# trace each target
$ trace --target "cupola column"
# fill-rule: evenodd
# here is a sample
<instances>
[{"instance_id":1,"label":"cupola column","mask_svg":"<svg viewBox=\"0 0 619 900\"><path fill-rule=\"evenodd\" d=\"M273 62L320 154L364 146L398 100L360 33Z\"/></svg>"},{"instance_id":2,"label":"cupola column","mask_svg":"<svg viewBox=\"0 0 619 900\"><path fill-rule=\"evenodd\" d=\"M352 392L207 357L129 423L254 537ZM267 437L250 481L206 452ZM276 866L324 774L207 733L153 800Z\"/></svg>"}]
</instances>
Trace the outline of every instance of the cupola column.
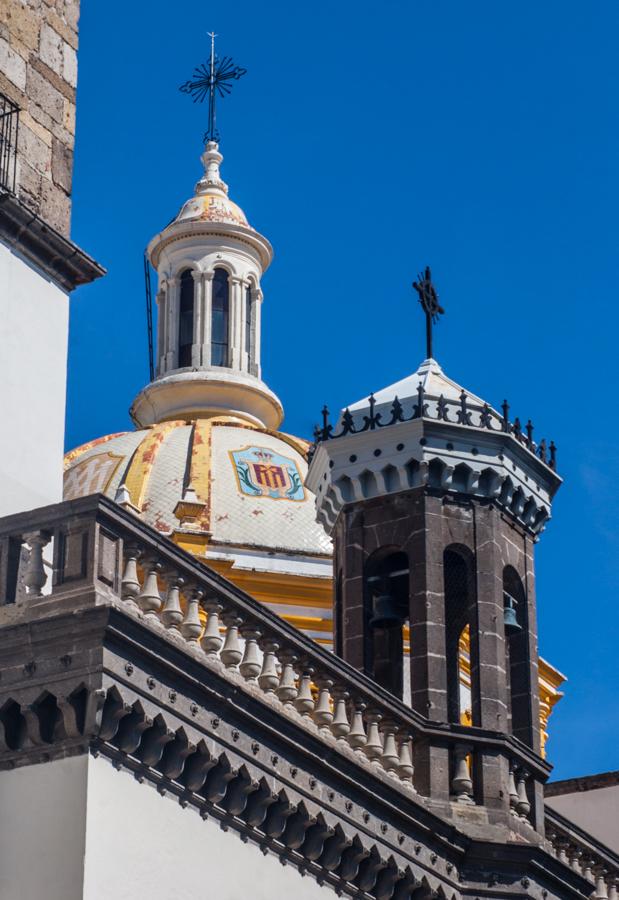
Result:
<instances>
[{"instance_id":1,"label":"cupola column","mask_svg":"<svg viewBox=\"0 0 619 900\"><path fill-rule=\"evenodd\" d=\"M242 339L241 360L241 366L244 372L251 372L251 348L253 344L253 304L251 284L249 281L243 280L241 284L241 320L242 326L241 335ZM249 340L247 336L247 329L249 326Z\"/></svg>"},{"instance_id":2,"label":"cupola column","mask_svg":"<svg viewBox=\"0 0 619 900\"><path fill-rule=\"evenodd\" d=\"M158 329L157 330L157 342L156 375L158 376L163 373L165 366L165 349L166 329L165 325L166 309L166 301L167 283L166 279L161 279L156 296Z\"/></svg>"},{"instance_id":3,"label":"cupola column","mask_svg":"<svg viewBox=\"0 0 619 900\"><path fill-rule=\"evenodd\" d=\"M252 293L252 303L253 307L252 324L253 329L252 352L252 358L250 364L250 373L256 377L261 378L261 318L262 312L263 292L259 289L255 289Z\"/></svg>"},{"instance_id":4,"label":"cupola column","mask_svg":"<svg viewBox=\"0 0 619 900\"><path fill-rule=\"evenodd\" d=\"M232 368L243 369L242 358L244 342L243 337L243 316L242 279L238 276L230 276L230 294L231 304L230 327L230 357L229 364Z\"/></svg>"},{"instance_id":5,"label":"cupola column","mask_svg":"<svg viewBox=\"0 0 619 900\"><path fill-rule=\"evenodd\" d=\"M167 330L165 371L168 372L176 367L177 352L178 304L179 280L173 276L167 279L168 286L166 298L166 310L165 323Z\"/></svg>"},{"instance_id":6,"label":"cupola column","mask_svg":"<svg viewBox=\"0 0 619 900\"><path fill-rule=\"evenodd\" d=\"M212 315L212 291L214 274L213 270L203 273L203 284L204 288L203 295L204 309L202 339L203 352L202 357L204 367L211 366Z\"/></svg>"},{"instance_id":7,"label":"cupola column","mask_svg":"<svg viewBox=\"0 0 619 900\"><path fill-rule=\"evenodd\" d=\"M202 273L194 270L192 274L194 285L194 310L193 333L192 358L192 366L198 368L202 366L203 344L202 336L203 332L204 300L204 285Z\"/></svg>"}]
</instances>

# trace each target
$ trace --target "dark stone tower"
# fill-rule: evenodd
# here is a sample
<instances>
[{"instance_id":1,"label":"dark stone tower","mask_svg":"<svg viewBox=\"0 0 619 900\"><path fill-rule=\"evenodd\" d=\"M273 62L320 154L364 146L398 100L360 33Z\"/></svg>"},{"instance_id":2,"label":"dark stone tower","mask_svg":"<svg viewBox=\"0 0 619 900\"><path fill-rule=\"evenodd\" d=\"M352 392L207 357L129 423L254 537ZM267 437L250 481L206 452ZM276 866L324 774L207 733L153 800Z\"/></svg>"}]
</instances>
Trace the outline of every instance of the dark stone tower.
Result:
<instances>
[{"instance_id":1,"label":"dark stone tower","mask_svg":"<svg viewBox=\"0 0 619 900\"><path fill-rule=\"evenodd\" d=\"M551 499L561 483L543 443L535 445L530 426L524 435L518 421L509 424L507 407L502 416L445 376L436 362L428 359L412 376L345 411L334 429L324 424L310 469L307 485L316 493L318 516L335 540L335 632L337 652L437 726L439 738L415 745L415 783L419 792L449 804L455 799L487 808L491 821L524 814L541 830L544 771L540 753L537 634L533 546L550 514ZM470 705L461 685L462 645L468 641L470 665ZM464 705L471 708L472 725L463 725Z\"/></svg>"}]
</instances>

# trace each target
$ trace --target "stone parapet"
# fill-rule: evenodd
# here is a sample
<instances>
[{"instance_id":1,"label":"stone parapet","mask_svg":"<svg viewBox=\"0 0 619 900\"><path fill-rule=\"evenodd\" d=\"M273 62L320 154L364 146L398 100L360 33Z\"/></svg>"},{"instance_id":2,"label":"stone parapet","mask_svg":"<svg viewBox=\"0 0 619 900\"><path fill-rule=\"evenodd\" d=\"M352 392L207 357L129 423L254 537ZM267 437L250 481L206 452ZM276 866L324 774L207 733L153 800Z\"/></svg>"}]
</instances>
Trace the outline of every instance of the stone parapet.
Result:
<instances>
[{"instance_id":1,"label":"stone parapet","mask_svg":"<svg viewBox=\"0 0 619 900\"><path fill-rule=\"evenodd\" d=\"M583 875L547 852L546 845L522 815L492 820L482 806L420 795L413 786L416 746L452 747L458 760L482 747L511 757L538 779L545 776L544 766L517 741L482 729L465 729L455 735L413 713L380 688L111 502L95 496L0 520L0 767L7 769L78 753L102 753L167 794L213 818L346 895L381 898L420 896L460 897L471 888L479 895L495 897L481 888L490 871L509 897L581 897L588 884ZM53 544L53 577L49 592L42 551Z\"/></svg>"}]
</instances>

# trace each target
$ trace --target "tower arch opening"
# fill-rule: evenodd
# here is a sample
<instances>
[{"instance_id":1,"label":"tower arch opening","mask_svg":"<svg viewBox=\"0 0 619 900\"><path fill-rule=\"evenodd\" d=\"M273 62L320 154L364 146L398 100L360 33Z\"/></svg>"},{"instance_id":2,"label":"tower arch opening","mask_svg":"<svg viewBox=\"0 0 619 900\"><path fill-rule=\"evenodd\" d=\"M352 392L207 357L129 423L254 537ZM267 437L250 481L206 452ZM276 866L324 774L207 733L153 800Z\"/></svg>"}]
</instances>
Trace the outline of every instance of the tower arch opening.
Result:
<instances>
[{"instance_id":1,"label":"tower arch opening","mask_svg":"<svg viewBox=\"0 0 619 900\"><path fill-rule=\"evenodd\" d=\"M373 553L366 562L364 572L364 599L367 623L366 636L366 672L380 685L402 700L404 693L404 627L409 618L409 566L407 554L395 548L381 548Z\"/></svg>"},{"instance_id":2,"label":"tower arch opening","mask_svg":"<svg viewBox=\"0 0 619 900\"><path fill-rule=\"evenodd\" d=\"M474 574L475 570L473 554L468 548L460 545L450 545L443 552L445 610L445 642L446 656L447 708L448 720L452 723L461 724L470 704L474 711L476 704L472 702L476 687L476 661L473 656L477 653L476 642L470 642L472 610L475 598ZM463 664L461 646L468 636L470 647L471 703L467 702L463 685Z\"/></svg>"},{"instance_id":3,"label":"tower arch opening","mask_svg":"<svg viewBox=\"0 0 619 900\"><path fill-rule=\"evenodd\" d=\"M514 568L508 565L503 569L503 594L505 627L506 673L508 701L508 723L511 733L529 746L533 746L533 727L531 701L531 693L532 687L530 678L527 597L522 580Z\"/></svg>"}]
</instances>

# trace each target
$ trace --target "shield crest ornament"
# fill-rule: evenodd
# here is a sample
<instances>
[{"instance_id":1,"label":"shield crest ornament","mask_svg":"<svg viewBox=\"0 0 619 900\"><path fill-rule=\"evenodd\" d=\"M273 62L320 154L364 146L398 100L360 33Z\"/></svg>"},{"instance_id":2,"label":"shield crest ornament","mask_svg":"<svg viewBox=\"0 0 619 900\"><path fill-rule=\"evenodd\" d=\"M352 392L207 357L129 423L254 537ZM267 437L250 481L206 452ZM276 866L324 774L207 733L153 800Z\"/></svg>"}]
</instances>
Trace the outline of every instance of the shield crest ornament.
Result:
<instances>
[{"instance_id":1,"label":"shield crest ornament","mask_svg":"<svg viewBox=\"0 0 619 900\"><path fill-rule=\"evenodd\" d=\"M234 467L240 492L248 496L275 499L285 499L293 501L303 501L305 497L302 476L295 461L265 447L250 446L234 451L230 451L230 457Z\"/></svg>"}]
</instances>

